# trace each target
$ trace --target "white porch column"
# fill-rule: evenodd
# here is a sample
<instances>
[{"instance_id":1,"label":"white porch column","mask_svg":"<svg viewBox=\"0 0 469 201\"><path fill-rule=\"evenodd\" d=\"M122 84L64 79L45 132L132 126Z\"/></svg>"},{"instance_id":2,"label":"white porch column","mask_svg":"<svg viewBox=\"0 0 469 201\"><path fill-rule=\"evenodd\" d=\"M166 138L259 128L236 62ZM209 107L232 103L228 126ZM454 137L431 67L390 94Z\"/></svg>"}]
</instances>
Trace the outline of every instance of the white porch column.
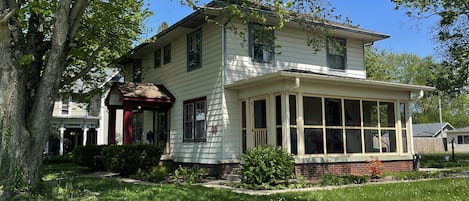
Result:
<instances>
[{"instance_id":1,"label":"white porch column","mask_svg":"<svg viewBox=\"0 0 469 201\"><path fill-rule=\"evenodd\" d=\"M64 151L64 133L66 129L65 127L64 129L64 125L61 125L60 129L59 127L60 133L60 142L59 155L63 155Z\"/></svg>"},{"instance_id":2,"label":"white porch column","mask_svg":"<svg viewBox=\"0 0 469 201\"><path fill-rule=\"evenodd\" d=\"M298 115L297 122L297 147L298 155L303 155L305 154L304 143L304 120L303 97L303 93L300 91L297 96L296 100L297 106L297 117Z\"/></svg>"},{"instance_id":3,"label":"white porch column","mask_svg":"<svg viewBox=\"0 0 469 201\"><path fill-rule=\"evenodd\" d=\"M83 130L83 146L86 146L87 140L87 134L89 129L85 123Z\"/></svg>"},{"instance_id":4,"label":"white porch column","mask_svg":"<svg viewBox=\"0 0 469 201\"><path fill-rule=\"evenodd\" d=\"M285 90L281 95L283 101L281 101L282 115L282 147L289 153L291 153L291 146L290 127L290 111L289 106L290 108L289 97L289 93Z\"/></svg>"}]
</instances>

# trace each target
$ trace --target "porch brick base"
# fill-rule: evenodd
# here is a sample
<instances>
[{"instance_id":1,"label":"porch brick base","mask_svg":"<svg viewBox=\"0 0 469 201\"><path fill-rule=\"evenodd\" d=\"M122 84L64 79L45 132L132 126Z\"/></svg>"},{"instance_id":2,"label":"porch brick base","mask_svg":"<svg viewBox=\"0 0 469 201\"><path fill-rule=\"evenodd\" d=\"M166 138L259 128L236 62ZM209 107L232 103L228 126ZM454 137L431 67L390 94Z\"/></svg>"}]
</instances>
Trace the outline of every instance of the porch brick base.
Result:
<instances>
[{"instance_id":1,"label":"porch brick base","mask_svg":"<svg viewBox=\"0 0 469 201\"><path fill-rule=\"evenodd\" d=\"M317 179L324 175L329 173L336 175L368 175L369 173L368 166L369 168L369 162L349 162L347 163L333 163L327 164L315 163L299 164L295 164L295 172L296 176L301 176L308 179ZM187 168L197 167L198 168L204 168L208 170L208 174L217 178L222 179L226 179L227 174L238 174L235 172L239 167L238 163L209 164L183 163L179 163L175 162L171 164L173 170L177 169L180 165ZM384 171L392 172L396 172L409 171L413 169L413 160L400 160L398 161L382 161L384 165Z\"/></svg>"},{"instance_id":2,"label":"porch brick base","mask_svg":"<svg viewBox=\"0 0 469 201\"><path fill-rule=\"evenodd\" d=\"M302 164L295 164L295 172L296 176L301 176L307 178L318 178L328 173L336 175L365 175L369 174L369 162L352 162L350 163L342 163L320 164L316 163ZM406 160L404 161L382 161L384 166L384 171L395 172L409 171L413 169L413 160Z\"/></svg>"}]
</instances>

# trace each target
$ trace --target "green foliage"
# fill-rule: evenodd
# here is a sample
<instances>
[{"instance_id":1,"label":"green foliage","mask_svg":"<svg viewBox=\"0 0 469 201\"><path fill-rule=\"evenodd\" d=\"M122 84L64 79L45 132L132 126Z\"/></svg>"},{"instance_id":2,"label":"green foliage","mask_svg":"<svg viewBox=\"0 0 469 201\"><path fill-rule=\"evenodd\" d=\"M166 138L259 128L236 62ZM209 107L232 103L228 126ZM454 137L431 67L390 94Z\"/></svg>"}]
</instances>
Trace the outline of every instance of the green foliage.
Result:
<instances>
[{"instance_id":1,"label":"green foliage","mask_svg":"<svg viewBox=\"0 0 469 201\"><path fill-rule=\"evenodd\" d=\"M207 169L194 167L190 168L179 166L174 172L174 178L179 180L183 182L188 184L197 183L201 182L208 172Z\"/></svg>"},{"instance_id":2,"label":"green foliage","mask_svg":"<svg viewBox=\"0 0 469 201\"><path fill-rule=\"evenodd\" d=\"M158 147L153 145L143 144L139 144L137 145L114 145L108 146L103 148L102 153L103 160L105 168L110 171L119 173L123 175L127 175L134 174L139 169L147 169L154 166L158 165L161 156L162 150Z\"/></svg>"},{"instance_id":3,"label":"green foliage","mask_svg":"<svg viewBox=\"0 0 469 201\"><path fill-rule=\"evenodd\" d=\"M43 161L44 164L56 164L65 163L69 163L73 161L73 155L71 154L67 154L63 155L49 155L45 156L44 160Z\"/></svg>"},{"instance_id":4,"label":"green foliage","mask_svg":"<svg viewBox=\"0 0 469 201\"><path fill-rule=\"evenodd\" d=\"M455 161L452 161L451 154L452 153L443 153L439 154L424 154L422 155L420 163L421 167L430 168L469 168L469 154L465 153L455 153ZM446 160L447 157L450 160Z\"/></svg>"},{"instance_id":5,"label":"green foliage","mask_svg":"<svg viewBox=\"0 0 469 201\"><path fill-rule=\"evenodd\" d=\"M154 182L159 182L163 181L167 179L169 174L169 168L165 166L156 166L148 169L147 170L139 169L138 170L136 174L131 176L131 178L147 181Z\"/></svg>"},{"instance_id":6,"label":"green foliage","mask_svg":"<svg viewBox=\"0 0 469 201\"><path fill-rule=\"evenodd\" d=\"M270 145L266 145L249 149L242 157L242 161L239 172L241 179L243 183L261 185L265 184L270 185L275 185L294 176L294 159L292 155L286 152L283 148Z\"/></svg>"},{"instance_id":7,"label":"green foliage","mask_svg":"<svg viewBox=\"0 0 469 201\"><path fill-rule=\"evenodd\" d=\"M78 165L85 166L93 170L104 170L104 166L102 158L102 149L106 146L100 145L85 145L87 146L77 147L75 148L72 153L73 157L73 162L77 164Z\"/></svg>"},{"instance_id":8,"label":"green foliage","mask_svg":"<svg viewBox=\"0 0 469 201\"><path fill-rule=\"evenodd\" d=\"M360 184L367 183L368 181L368 176L347 175L343 176L339 176L331 174L327 174L323 175L320 182L322 186L334 186L352 184Z\"/></svg>"}]
</instances>

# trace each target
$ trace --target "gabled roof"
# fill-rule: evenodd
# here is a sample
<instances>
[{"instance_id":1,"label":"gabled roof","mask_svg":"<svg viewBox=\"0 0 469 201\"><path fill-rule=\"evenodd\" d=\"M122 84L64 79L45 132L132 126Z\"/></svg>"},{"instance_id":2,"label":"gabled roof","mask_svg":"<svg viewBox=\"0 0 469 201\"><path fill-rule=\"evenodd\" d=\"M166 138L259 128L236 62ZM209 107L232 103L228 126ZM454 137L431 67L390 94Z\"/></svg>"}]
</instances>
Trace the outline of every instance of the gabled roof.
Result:
<instances>
[{"instance_id":1,"label":"gabled roof","mask_svg":"<svg viewBox=\"0 0 469 201\"><path fill-rule=\"evenodd\" d=\"M119 108L124 107L137 107L137 109L142 108L157 108L170 107L175 101L175 97L162 85L151 83L114 82L111 88L110 92L106 98L105 102L107 106L115 107Z\"/></svg>"},{"instance_id":2,"label":"gabled roof","mask_svg":"<svg viewBox=\"0 0 469 201\"><path fill-rule=\"evenodd\" d=\"M464 127L463 128L459 128L452 130L446 132L448 133L469 133L469 127Z\"/></svg>"},{"instance_id":3,"label":"gabled roof","mask_svg":"<svg viewBox=\"0 0 469 201\"><path fill-rule=\"evenodd\" d=\"M189 29L193 29L205 23L206 19L212 19L227 12L225 9L218 9L214 10L208 9L199 9L190 14L161 32L153 36L152 39L156 39L156 41L152 41L146 42L140 44L134 48L126 55L120 58L118 62L125 63L130 58L134 55L140 50L150 46L150 48L156 44L159 40L167 37L169 38L174 37L175 33L184 32ZM313 26L320 25L318 26L324 25L329 28L336 30L339 32L345 32L351 35L361 36L365 42L371 42L391 37L389 35L356 27L351 25L345 24L340 23L328 20L322 20L321 22L314 20L308 22ZM206 7L218 7L222 8L228 4L228 1L219 1L215 0L208 3ZM298 20L292 18L289 23L297 23Z\"/></svg>"},{"instance_id":4,"label":"gabled roof","mask_svg":"<svg viewBox=\"0 0 469 201\"><path fill-rule=\"evenodd\" d=\"M447 122L443 122L441 126L440 123L432 123L414 124L412 125L413 135L415 137L437 137L441 132L441 128L449 130L453 130L454 128L452 125Z\"/></svg>"}]
</instances>

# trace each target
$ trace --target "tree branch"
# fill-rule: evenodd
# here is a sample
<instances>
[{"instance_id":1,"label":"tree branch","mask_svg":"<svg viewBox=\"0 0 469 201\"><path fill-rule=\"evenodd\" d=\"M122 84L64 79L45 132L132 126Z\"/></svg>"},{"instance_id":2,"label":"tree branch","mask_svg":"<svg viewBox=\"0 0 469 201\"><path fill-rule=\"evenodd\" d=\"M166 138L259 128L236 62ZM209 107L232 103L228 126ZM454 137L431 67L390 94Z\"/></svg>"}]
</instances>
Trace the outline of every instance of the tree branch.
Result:
<instances>
[{"instance_id":1,"label":"tree branch","mask_svg":"<svg viewBox=\"0 0 469 201\"><path fill-rule=\"evenodd\" d=\"M81 78L89 72L94 66L94 62L95 62L98 55L105 46L103 42L88 58L86 61L86 67L74 76L64 80L61 85L64 86L64 85L68 85L77 80Z\"/></svg>"},{"instance_id":2,"label":"tree branch","mask_svg":"<svg viewBox=\"0 0 469 201\"><path fill-rule=\"evenodd\" d=\"M17 9L15 8L11 10L9 9L4 10L8 13L2 14L0 16L0 23L5 23L15 14Z\"/></svg>"},{"instance_id":3,"label":"tree branch","mask_svg":"<svg viewBox=\"0 0 469 201\"><path fill-rule=\"evenodd\" d=\"M82 16L85 9L88 5L90 1L91 0L81 0L79 1L75 1L75 2L70 13L69 20L70 27L69 36L71 40L72 40L78 30L80 26L80 21Z\"/></svg>"}]
</instances>

